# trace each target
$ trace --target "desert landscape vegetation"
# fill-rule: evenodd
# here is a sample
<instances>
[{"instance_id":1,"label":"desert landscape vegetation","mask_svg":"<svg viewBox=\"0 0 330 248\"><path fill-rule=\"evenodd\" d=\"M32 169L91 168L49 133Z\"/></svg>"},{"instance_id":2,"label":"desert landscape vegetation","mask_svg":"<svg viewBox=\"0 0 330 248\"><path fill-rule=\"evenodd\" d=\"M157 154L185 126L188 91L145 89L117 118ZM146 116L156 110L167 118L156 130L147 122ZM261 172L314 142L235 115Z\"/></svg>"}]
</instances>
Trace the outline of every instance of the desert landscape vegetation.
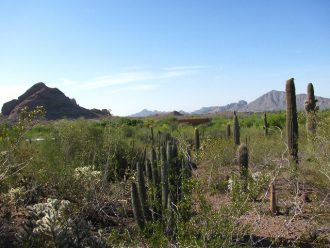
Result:
<instances>
[{"instance_id":1,"label":"desert landscape vegetation","mask_svg":"<svg viewBox=\"0 0 330 248\"><path fill-rule=\"evenodd\" d=\"M165 0L61 0L51 1L0 0L0 248L141 248L218 248L263 247L330 248L330 0L248 0Z\"/></svg>"},{"instance_id":2,"label":"desert landscape vegetation","mask_svg":"<svg viewBox=\"0 0 330 248\"><path fill-rule=\"evenodd\" d=\"M297 111L294 79L290 79L285 83L286 97L286 110L274 112L228 112L209 115L189 115L167 114L141 118L115 117L106 112L98 117L71 119L47 120L47 108L33 105L46 98L45 107L54 104L40 93L50 89L43 84L32 87L15 102L20 109L11 106L15 115L3 115L1 120L0 223L0 247L327 247L330 243L330 200L329 196L330 182L330 113L328 109L320 111L314 93L313 84L308 84L304 111ZM73 101L63 101L69 104Z\"/></svg>"}]
</instances>

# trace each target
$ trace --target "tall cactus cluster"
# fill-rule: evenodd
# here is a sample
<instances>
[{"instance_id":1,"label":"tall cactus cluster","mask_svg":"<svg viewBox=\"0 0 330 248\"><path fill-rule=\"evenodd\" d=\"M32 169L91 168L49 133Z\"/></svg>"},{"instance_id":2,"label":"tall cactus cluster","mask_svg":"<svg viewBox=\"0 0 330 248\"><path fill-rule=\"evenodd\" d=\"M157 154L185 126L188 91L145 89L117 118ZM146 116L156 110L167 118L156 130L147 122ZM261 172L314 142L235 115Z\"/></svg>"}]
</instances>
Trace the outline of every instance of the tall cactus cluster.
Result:
<instances>
[{"instance_id":1,"label":"tall cactus cluster","mask_svg":"<svg viewBox=\"0 0 330 248\"><path fill-rule=\"evenodd\" d=\"M316 129L316 112L318 109L318 107L316 105L317 100L315 98L314 92L314 88L312 83L309 83L307 87L307 98L305 102L306 119L306 123L307 131L309 134L314 134Z\"/></svg>"},{"instance_id":2,"label":"tall cactus cluster","mask_svg":"<svg viewBox=\"0 0 330 248\"><path fill-rule=\"evenodd\" d=\"M233 126L233 132L234 142L236 145L240 145L240 128L236 112L234 110Z\"/></svg>"},{"instance_id":3,"label":"tall cactus cluster","mask_svg":"<svg viewBox=\"0 0 330 248\"><path fill-rule=\"evenodd\" d=\"M144 167L141 163L137 163L136 180L138 181L132 183L131 193L132 201L132 206L135 219L140 229L144 229L146 222L150 221L159 220L163 223L167 234L171 235L173 232L175 206L183 199L183 194L182 187L185 182L191 175L192 167L192 163L189 155L179 154L176 140L166 134L167 139L164 139L164 136L159 135L158 147L151 146L149 159L145 158ZM154 142L152 139L152 145Z\"/></svg>"},{"instance_id":4,"label":"tall cactus cluster","mask_svg":"<svg viewBox=\"0 0 330 248\"><path fill-rule=\"evenodd\" d=\"M298 129L297 112L296 99L295 88L294 79L292 78L286 81L286 123L287 141L289 153L290 157L291 155L291 160L297 164L298 162Z\"/></svg>"}]
</instances>

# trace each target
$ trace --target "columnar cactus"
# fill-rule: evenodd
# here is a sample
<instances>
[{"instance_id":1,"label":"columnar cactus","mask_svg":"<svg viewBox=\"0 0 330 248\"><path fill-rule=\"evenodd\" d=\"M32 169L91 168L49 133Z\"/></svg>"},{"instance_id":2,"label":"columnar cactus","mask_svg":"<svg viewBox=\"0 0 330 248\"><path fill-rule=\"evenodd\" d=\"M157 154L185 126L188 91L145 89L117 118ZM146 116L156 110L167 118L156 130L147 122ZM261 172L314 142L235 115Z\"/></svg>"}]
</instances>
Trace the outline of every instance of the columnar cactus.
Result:
<instances>
[{"instance_id":1,"label":"columnar cactus","mask_svg":"<svg viewBox=\"0 0 330 248\"><path fill-rule=\"evenodd\" d=\"M294 80L292 77L291 79L287 80L286 85L286 122L287 140L289 152L290 155L292 160L296 163L298 163L298 126L297 115L296 98Z\"/></svg>"},{"instance_id":2,"label":"columnar cactus","mask_svg":"<svg viewBox=\"0 0 330 248\"><path fill-rule=\"evenodd\" d=\"M237 160L239 165L241 169L241 176L244 177L245 177L248 170L249 157L248 153L248 149L246 145L244 144L242 144L238 147L237 152Z\"/></svg>"},{"instance_id":3,"label":"columnar cactus","mask_svg":"<svg viewBox=\"0 0 330 248\"><path fill-rule=\"evenodd\" d=\"M195 136L194 134L195 138L194 142L195 148L195 150L198 151L200 147L200 142L199 129L197 128L195 128Z\"/></svg>"},{"instance_id":4,"label":"columnar cactus","mask_svg":"<svg viewBox=\"0 0 330 248\"><path fill-rule=\"evenodd\" d=\"M270 211L273 215L277 214L276 196L275 186L275 182L272 182L270 186L269 192L270 206Z\"/></svg>"},{"instance_id":5,"label":"columnar cactus","mask_svg":"<svg viewBox=\"0 0 330 248\"><path fill-rule=\"evenodd\" d=\"M240 167L240 173L243 183L242 187L243 191L247 191L248 187L248 166L249 160L248 149L246 145L244 144L242 144L238 147L237 152L237 158L238 164Z\"/></svg>"},{"instance_id":6,"label":"columnar cactus","mask_svg":"<svg viewBox=\"0 0 330 248\"><path fill-rule=\"evenodd\" d=\"M237 116L236 111L234 111L233 126L233 130L234 142L236 145L240 145L240 128Z\"/></svg>"},{"instance_id":7,"label":"columnar cactus","mask_svg":"<svg viewBox=\"0 0 330 248\"><path fill-rule=\"evenodd\" d=\"M138 162L136 168L137 166L137 171L138 193L142 207L145 219L148 220L150 219L150 213L148 207L147 196L147 192L145 184L144 176L143 171L143 166L142 164Z\"/></svg>"},{"instance_id":8,"label":"columnar cactus","mask_svg":"<svg viewBox=\"0 0 330 248\"><path fill-rule=\"evenodd\" d=\"M305 102L306 119L306 123L307 131L309 134L314 134L316 129L316 112L318 109L318 107L316 105L317 100L315 98L314 92L314 88L312 83L309 83L307 87L307 98Z\"/></svg>"},{"instance_id":9,"label":"columnar cactus","mask_svg":"<svg viewBox=\"0 0 330 248\"><path fill-rule=\"evenodd\" d=\"M150 136L151 142L152 147L154 144L154 137L153 126L150 126L151 138Z\"/></svg>"},{"instance_id":10,"label":"columnar cactus","mask_svg":"<svg viewBox=\"0 0 330 248\"><path fill-rule=\"evenodd\" d=\"M230 124L227 124L226 131L226 137L229 138L230 138L231 134L231 129Z\"/></svg>"},{"instance_id":11,"label":"columnar cactus","mask_svg":"<svg viewBox=\"0 0 330 248\"><path fill-rule=\"evenodd\" d=\"M264 132L265 136L268 136L268 130L269 126L267 120L267 115L265 111L264 114L264 119L263 117L264 122L264 126L263 129L264 127Z\"/></svg>"},{"instance_id":12,"label":"columnar cactus","mask_svg":"<svg viewBox=\"0 0 330 248\"><path fill-rule=\"evenodd\" d=\"M137 223L141 230L144 228L145 223L151 219L151 212L152 214L152 220L159 219L163 222L166 233L171 236L172 234L175 222L174 213L176 210L175 205L183 198L183 193L187 193L187 191L183 191L182 185L191 174L192 163L189 155L187 156L182 156L178 151L176 139L171 138L167 139L166 148L162 145L160 148L160 155L157 159L155 150L153 146L151 148L150 161L147 159L145 163L145 168L146 176L144 174L142 163L136 163L137 173L137 185L134 183L131 188L133 212ZM144 176L148 177L148 187L146 187ZM150 169L151 173L152 180L150 180Z\"/></svg>"},{"instance_id":13,"label":"columnar cactus","mask_svg":"<svg viewBox=\"0 0 330 248\"><path fill-rule=\"evenodd\" d=\"M169 172L168 164L166 156L166 151L164 147L162 145L161 150L161 177L162 195L162 205L163 209L165 209L167 208L168 198L168 193L169 189L168 182L168 170Z\"/></svg>"},{"instance_id":14,"label":"columnar cactus","mask_svg":"<svg viewBox=\"0 0 330 248\"><path fill-rule=\"evenodd\" d=\"M149 185L152 181L152 168L151 163L149 159L147 159L145 163L145 166L146 176L148 180Z\"/></svg>"},{"instance_id":15,"label":"columnar cactus","mask_svg":"<svg viewBox=\"0 0 330 248\"><path fill-rule=\"evenodd\" d=\"M131 192L132 206L135 220L141 230L143 230L145 225L145 220L143 212L142 207L138 193L138 191L135 183L133 182L131 186Z\"/></svg>"}]
</instances>

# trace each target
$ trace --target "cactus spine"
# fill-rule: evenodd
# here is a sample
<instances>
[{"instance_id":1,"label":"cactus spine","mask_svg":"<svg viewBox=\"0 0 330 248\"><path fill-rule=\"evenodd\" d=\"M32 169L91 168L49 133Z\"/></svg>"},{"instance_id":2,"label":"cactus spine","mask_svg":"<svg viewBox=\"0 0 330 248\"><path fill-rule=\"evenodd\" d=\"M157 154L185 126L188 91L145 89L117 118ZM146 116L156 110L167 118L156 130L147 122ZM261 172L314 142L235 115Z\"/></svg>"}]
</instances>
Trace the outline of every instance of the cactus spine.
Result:
<instances>
[{"instance_id":1,"label":"cactus spine","mask_svg":"<svg viewBox=\"0 0 330 248\"><path fill-rule=\"evenodd\" d=\"M240 128L237 116L236 111L234 111L233 126L233 130L234 142L236 145L240 145Z\"/></svg>"},{"instance_id":2,"label":"cactus spine","mask_svg":"<svg viewBox=\"0 0 330 248\"><path fill-rule=\"evenodd\" d=\"M270 186L269 196L270 202L270 211L273 215L277 214L276 197L275 186L275 182L273 181Z\"/></svg>"},{"instance_id":3,"label":"cactus spine","mask_svg":"<svg viewBox=\"0 0 330 248\"><path fill-rule=\"evenodd\" d=\"M286 85L286 115L287 113L286 120L287 141L288 145L289 153L293 161L297 164L298 162L298 126L297 115L296 98L294 80L292 77L291 79L287 80Z\"/></svg>"},{"instance_id":4,"label":"cactus spine","mask_svg":"<svg viewBox=\"0 0 330 248\"><path fill-rule=\"evenodd\" d=\"M309 134L314 134L316 129L316 112L318 109L318 107L316 105L317 100L315 98L314 92L314 88L312 83L309 83L307 87L307 98L305 102L306 119L306 123L307 131Z\"/></svg>"},{"instance_id":5,"label":"cactus spine","mask_svg":"<svg viewBox=\"0 0 330 248\"><path fill-rule=\"evenodd\" d=\"M144 217L142 208L137 188L135 183L132 183L131 188L131 194L132 206L135 220L140 228L142 231L145 225L145 219Z\"/></svg>"},{"instance_id":6,"label":"cactus spine","mask_svg":"<svg viewBox=\"0 0 330 248\"><path fill-rule=\"evenodd\" d=\"M194 141L195 146L195 150L198 151L200 147L200 142L199 129L197 128L195 128L195 143Z\"/></svg>"},{"instance_id":7,"label":"cactus spine","mask_svg":"<svg viewBox=\"0 0 330 248\"><path fill-rule=\"evenodd\" d=\"M264 114L264 119L263 117L264 121L264 125L263 129L264 127L264 132L265 136L268 136L268 130L269 126L267 120L267 115L265 111Z\"/></svg>"},{"instance_id":8,"label":"cactus spine","mask_svg":"<svg viewBox=\"0 0 330 248\"><path fill-rule=\"evenodd\" d=\"M226 137L229 138L230 138L231 134L231 129L230 124L227 124L226 131Z\"/></svg>"}]
</instances>

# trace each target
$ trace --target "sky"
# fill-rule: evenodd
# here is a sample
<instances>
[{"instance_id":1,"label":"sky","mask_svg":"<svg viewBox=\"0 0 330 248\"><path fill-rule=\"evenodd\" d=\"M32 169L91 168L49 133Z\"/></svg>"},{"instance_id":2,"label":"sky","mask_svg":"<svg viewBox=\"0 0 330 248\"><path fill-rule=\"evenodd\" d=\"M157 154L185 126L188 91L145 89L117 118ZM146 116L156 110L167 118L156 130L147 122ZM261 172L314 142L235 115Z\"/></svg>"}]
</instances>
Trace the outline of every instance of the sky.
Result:
<instances>
[{"instance_id":1,"label":"sky","mask_svg":"<svg viewBox=\"0 0 330 248\"><path fill-rule=\"evenodd\" d=\"M0 107L5 102L16 98L37 82L44 82L47 86L58 88L71 98L75 99L80 106L88 108L111 109L112 114L123 116L138 112L143 109L166 111L180 110L193 111L202 107L223 105L240 100L251 101L271 90L284 90L286 80L293 77L295 81L297 93L305 93L308 81L313 83L316 95L330 98L330 0L278 0L274 1L252 0L110 0L103 1L99 0L0 0Z\"/></svg>"}]
</instances>

